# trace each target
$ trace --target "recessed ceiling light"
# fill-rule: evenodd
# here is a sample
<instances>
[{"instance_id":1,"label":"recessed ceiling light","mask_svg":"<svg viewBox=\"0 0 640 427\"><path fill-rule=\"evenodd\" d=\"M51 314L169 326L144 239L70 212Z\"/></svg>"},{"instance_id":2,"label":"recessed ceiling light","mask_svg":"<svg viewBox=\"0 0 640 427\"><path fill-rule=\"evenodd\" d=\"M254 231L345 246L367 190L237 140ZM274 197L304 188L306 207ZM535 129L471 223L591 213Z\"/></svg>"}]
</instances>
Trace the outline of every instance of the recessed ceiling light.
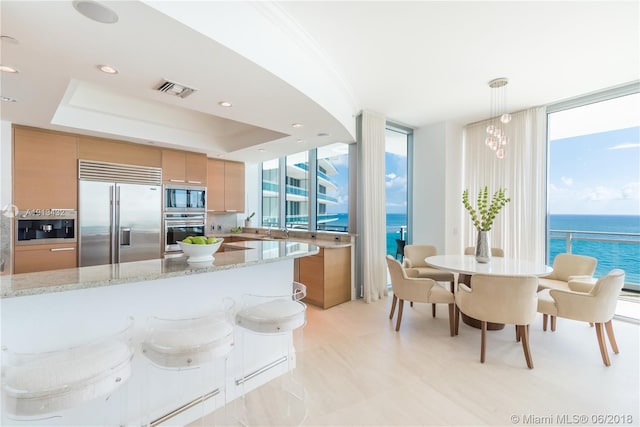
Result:
<instances>
[{"instance_id":1,"label":"recessed ceiling light","mask_svg":"<svg viewBox=\"0 0 640 427\"><path fill-rule=\"evenodd\" d=\"M265 152L266 150L262 148L259 148L258 151L261 152Z\"/></svg>"},{"instance_id":2,"label":"recessed ceiling light","mask_svg":"<svg viewBox=\"0 0 640 427\"><path fill-rule=\"evenodd\" d=\"M119 72L117 69L108 65L98 65L98 69L103 72L109 74L118 74Z\"/></svg>"},{"instance_id":3,"label":"recessed ceiling light","mask_svg":"<svg viewBox=\"0 0 640 427\"><path fill-rule=\"evenodd\" d=\"M329 136L329 133L321 132L316 135L319 137L324 137Z\"/></svg>"},{"instance_id":4,"label":"recessed ceiling light","mask_svg":"<svg viewBox=\"0 0 640 427\"><path fill-rule=\"evenodd\" d=\"M297 139L296 143L297 142L299 143L303 143L306 141L303 139Z\"/></svg>"},{"instance_id":5,"label":"recessed ceiling light","mask_svg":"<svg viewBox=\"0 0 640 427\"><path fill-rule=\"evenodd\" d=\"M101 23L112 24L118 22L118 15L110 9L103 5L97 2L88 0L77 0L73 2L73 6L79 13L88 18Z\"/></svg>"},{"instance_id":6,"label":"recessed ceiling light","mask_svg":"<svg viewBox=\"0 0 640 427\"><path fill-rule=\"evenodd\" d=\"M232 103L227 101L220 101L218 104L223 107L232 107Z\"/></svg>"},{"instance_id":7,"label":"recessed ceiling light","mask_svg":"<svg viewBox=\"0 0 640 427\"><path fill-rule=\"evenodd\" d=\"M18 73L18 72L15 68L8 66L4 65L0 65L0 71L4 72L13 73Z\"/></svg>"},{"instance_id":8,"label":"recessed ceiling light","mask_svg":"<svg viewBox=\"0 0 640 427\"><path fill-rule=\"evenodd\" d=\"M17 102L17 100L13 98L2 96L0 96L0 101L5 102Z\"/></svg>"},{"instance_id":9,"label":"recessed ceiling light","mask_svg":"<svg viewBox=\"0 0 640 427\"><path fill-rule=\"evenodd\" d=\"M300 128L304 126L303 125L299 123L294 123L293 122L292 127L296 128Z\"/></svg>"}]
</instances>

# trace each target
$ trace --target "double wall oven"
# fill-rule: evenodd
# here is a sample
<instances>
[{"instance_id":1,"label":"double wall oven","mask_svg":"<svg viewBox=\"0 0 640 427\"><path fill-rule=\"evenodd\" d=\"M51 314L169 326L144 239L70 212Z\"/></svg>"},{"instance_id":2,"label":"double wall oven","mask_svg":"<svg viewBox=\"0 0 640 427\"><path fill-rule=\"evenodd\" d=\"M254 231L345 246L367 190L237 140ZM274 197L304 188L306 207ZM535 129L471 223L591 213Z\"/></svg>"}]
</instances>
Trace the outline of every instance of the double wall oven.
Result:
<instances>
[{"instance_id":1,"label":"double wall oven","mask_svg":"<svg viewBox=\"0 0 640 427\"><path fill-rule=\"evenodd\" d=\"M164 211L163 216L164 220L165 252L165 256L170 256L173 254L182 254L178 242L189 236L205 235L206 229L206 188L202 187L183 187L171 185L165 185L164 190Z\"/></svg>"}]
</instances>

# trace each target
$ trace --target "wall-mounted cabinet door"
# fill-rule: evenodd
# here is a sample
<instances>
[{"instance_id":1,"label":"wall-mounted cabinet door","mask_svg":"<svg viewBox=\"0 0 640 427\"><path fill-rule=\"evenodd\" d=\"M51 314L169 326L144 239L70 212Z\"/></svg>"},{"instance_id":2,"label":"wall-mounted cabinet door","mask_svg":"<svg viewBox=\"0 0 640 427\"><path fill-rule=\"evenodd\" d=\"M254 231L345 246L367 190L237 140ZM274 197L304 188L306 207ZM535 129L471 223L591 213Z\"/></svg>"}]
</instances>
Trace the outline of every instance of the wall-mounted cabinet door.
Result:
<instances>
[{"instance_id":1,"label":"wall-mounted cabinet door","mask_svg":"<svg viewBox=\"0 0 640 427\"><path fill-rule=\"evenodd\" d=\"M162 151L157 147L114 140L84 136L78 136L78 155L79 159L141 166L162 167Z\"/></svg>"},{"instance_id":2,"label":"wall-mounted cabinet door","mask_svg":"<svg viewBox=\"0 0 640 427\"><path fill-rule=\"evenodd\" d=\"M231 212L231 211L244 212L245 208L245 167L244 163L234 162L227 162L225 164L225 210Z\"/></svg>"},{"instance_id":3,"label":"wall-mounted cabinet door","mask_svg":"<svg viewBox=\"0 0 640 427\"><path fill-rule=\"evenodd\" d=\"M72 209L77 210L77 136L17 127L14 130L14 190L13 197L14 203L20 210L33 209Z\"/></svg>"},{"instance_id":4,"label":"wall-mounted cabinet door","mask_svg":"<svg viewBox=\"0 0 640 427\"><path fill-rule=\"evenodd\" d=\"M223 212L225 209L225 160L208 159L207 172L207 210Z\"/></svg>"},{"instance_id":5,"label":"wall-mounted cabinet door","mask_svg":"<svg viewBox=\"0 0 640 427\"><path fill-rule=\"evenodd\" d=\"M162 159L163 181L169 184L183 184L193 186L206 186L207 180L207 158L205 154L196 153L174 150L162 150Z\"/></svg>"},{"instance_id":6,"label":"wall-mounted cabinet door","mask_svg":"<svg viewBox=\"0 0 640 427\"><path fill-rule=\"evenodd\" d=\"M207 181L207 158L205 154L191 153L185 153L185 180L188 185L206 185Z\"/></svg>"},{"instance_id":7,"label":"wall-mounted cabinet door","mask_svg":"<svg viewBox=\"0 0 640 427\"><path fill-rule=\"evenodd\" d=\"M173 150L162 150L162 164L163 180L165 183L184 184L186 183L185 170L186 172L186 157L184 152Z\"/></svg>"},{"instance_id":8,"label":"wall-mounted cabinet door","mask_svg":"<svg viewBox=\"0 0 640 427\"><path fill-rule=\"evenodd\" d=\"M245 167L244 163L226 161L214 159L208 159L207 180L208 184L207 189L207 210L211 211L228 212L244 212L245 208Z\"/></svg>"}]
</instances>

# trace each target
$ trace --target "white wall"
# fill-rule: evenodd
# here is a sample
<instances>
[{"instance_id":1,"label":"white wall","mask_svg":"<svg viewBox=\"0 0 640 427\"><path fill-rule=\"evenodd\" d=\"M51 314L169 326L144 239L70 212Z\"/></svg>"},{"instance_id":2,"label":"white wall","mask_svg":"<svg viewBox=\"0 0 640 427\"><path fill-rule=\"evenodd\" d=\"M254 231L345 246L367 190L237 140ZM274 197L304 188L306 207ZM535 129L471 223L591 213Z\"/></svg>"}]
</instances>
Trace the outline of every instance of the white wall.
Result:
<instances>
[{"instance_id":1,"label":"white wall","mask_svg":"<svg viewBox=\"0 0 640 427\"><path fill-rule=\"evenodd\" d=\"M434 244L440 253L461 253L462 249L460 234L462 179L462 127L448 121L414 130L413 159L413 203L412 244Z\"/></svg>"}]
</instances>

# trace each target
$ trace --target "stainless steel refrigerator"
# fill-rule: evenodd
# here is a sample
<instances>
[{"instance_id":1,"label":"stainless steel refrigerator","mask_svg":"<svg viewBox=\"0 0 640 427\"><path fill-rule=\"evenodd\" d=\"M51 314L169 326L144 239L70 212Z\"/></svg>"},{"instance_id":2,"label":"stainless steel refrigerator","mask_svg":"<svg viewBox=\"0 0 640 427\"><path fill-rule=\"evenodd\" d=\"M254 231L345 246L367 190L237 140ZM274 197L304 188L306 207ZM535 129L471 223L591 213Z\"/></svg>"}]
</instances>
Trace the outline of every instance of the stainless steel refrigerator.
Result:
<instances>
[{"instance_id":1,"label":"stainless steel refrigerator","mask_svg":"<svg viewBox=\"0 0 640 427\"><path fill-rule=\"evenodd\" d=\"M162 191L160 185L126 183L85 180L79 181L79 244L80 266L87 266L136 261L161 258L161 247L162 243L161 228Z\"/></svg>"}]
</instances>

